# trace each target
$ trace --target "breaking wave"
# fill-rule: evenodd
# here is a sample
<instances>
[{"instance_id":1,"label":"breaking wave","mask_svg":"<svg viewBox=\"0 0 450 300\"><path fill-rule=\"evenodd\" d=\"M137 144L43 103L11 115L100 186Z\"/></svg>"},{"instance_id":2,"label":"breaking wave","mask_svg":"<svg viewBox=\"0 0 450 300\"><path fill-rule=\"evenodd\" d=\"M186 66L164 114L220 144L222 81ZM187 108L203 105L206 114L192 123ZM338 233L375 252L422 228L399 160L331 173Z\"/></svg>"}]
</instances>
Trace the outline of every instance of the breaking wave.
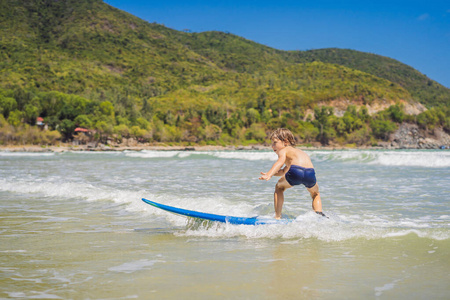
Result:
<instances>
[{"instance_id":1,"label":"breaking wave","mask_svg":"<svg viewBox=\"0 0 450 300\"><path fill-rule=\"evenodd\" d=\"M423 150L404 151L396 150L336 150L332 151L314 150L305 150L311 157L312 161L335 161L347 163L357 163L377 165L394 166L428 167L435 168L445 168L450 167L450 152L439 150L435 151ZM137 152L127 152L123 154L128 157L153 159L162 158L192 159L199 158L224 159L235 159L256 161L259 160L268 160L275 161L277 158L276 154L271 151L195 151L191 152L185 151L149 151L145 150Z\"/></svg>"},{"instance_id":2,"label":"breaking wave","mask_svg":"<svg viewBox=\"0 0 450 300\"><path fill-rule=\"evenodd\" d=\"M352 163L365 163L374 165L395 166L429 167L436 168L443 168L450 167L450 152L441 150L435 151L420 150L408 151L404 151L396 150L392 151L362 150L349 150L347 151L315 151L310 153L313 160L326 161L336 161Z\"/></svg>"},{"instance_id":3,"label":"breaking wave","mask_svg":"<svg viewBox=\"0 0 450 300\"><path fill-rule=\"evenodd\" d=\"M450 232L447 221L450 217L446 215L440 216L438 220L432 217L419 220L409 219L394 219L388 216L369 215L362 217L358 215L345 215L339 216L329 213L330 219L323 218L310 211L290 211L289 215L294 216L295 221L288 224L262 225L255 226L226 224L214 222L197 222L197 226L186 218L150 206L140 201L143 197L171 206L211 213L244 217L252 217L258 215L273 218L271 204L263 205L248 201L236 202L223 198L202 197L194 199L172 194L153 195L143 190L138 191L85 184L81 185L77 182L54 183L48 182L35 182L31 184L25 181L10 181L0 178L0 192L28 194L34 198L66 200L71 201L111 201L121 205L121 209L128 213L137 214L146 219L150 223L163 220L168 228L173 228L174 235L189 237L227 238L242 237L253 239L280 239L289 243L312 238L329 242L340 241L358 238L367 239L383 239L409 235L438 240L445 240L450 239Z\"/></svg>"},{"instance_id":4,"label":"breaking wave","mask_svg":"<svg viewBox=\"0 0 450 300\"><path fill-rule=\"evenodd\" d=\"M446 168L450 167L450 151L442 150L303 150L308 153L313 161L326 162L333 161L345 163L391 166L420 167L435 168ZM0 158L27 157L43 157L55 158L59 156L82 154L87 155L93 154L98 155L107 155L124 156L130 158L153 159L226 159L256 161L275 161L277 158L276 154L269 150L257 150L251 151L243 150L231 151L227 150L221 151L187 151L143 150L141 151L133 151L115 152L111 151L103 152L99 151L91 152L85 151L81 152L79 151L59 153L37 152L39 153L21 152L0 152Z\"/></svg>"}]
</instances>

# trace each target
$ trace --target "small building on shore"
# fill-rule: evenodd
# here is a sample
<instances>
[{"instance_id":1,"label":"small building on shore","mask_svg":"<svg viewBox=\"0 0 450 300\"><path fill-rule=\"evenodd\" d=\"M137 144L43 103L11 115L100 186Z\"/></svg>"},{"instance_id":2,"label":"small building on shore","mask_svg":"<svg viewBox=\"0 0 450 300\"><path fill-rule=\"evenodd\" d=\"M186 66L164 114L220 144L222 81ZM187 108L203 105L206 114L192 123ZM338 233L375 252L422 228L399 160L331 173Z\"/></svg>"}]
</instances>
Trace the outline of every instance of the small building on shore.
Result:
<instances>
[{"instance_id":1,"label":"small building on shore","mask_svg":"<svg viewBox=\"0 0 450 300\"><path fill-rule=\"evenodd\" d=\"M80 127L76 127L78 128L75 128L73 136L73 145L85 145L91 142L92 142L94 132L95 131Z\"/></svg>"},{"instance_id":2,"label":"small building on shore","mask_svg":"<svg viewBox=\"0 0 450 300\"><path fill-rule=\"evenodd\" d=\"M36 126L37 126L42 130L48 130L48 126L45 122L44 124L44 118L40 117L37 117L36 120Z\"/></svg>"}]
</instances>

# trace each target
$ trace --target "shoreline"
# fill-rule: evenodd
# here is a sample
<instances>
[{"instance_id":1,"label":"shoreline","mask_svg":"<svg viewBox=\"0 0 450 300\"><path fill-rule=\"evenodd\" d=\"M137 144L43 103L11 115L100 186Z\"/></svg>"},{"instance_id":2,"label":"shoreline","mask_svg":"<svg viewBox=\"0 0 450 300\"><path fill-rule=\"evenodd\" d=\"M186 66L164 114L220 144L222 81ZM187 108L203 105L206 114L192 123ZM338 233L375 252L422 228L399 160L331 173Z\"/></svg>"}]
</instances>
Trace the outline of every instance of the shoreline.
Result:
<instances>
[{"instance_id":1,"label":"shoreline","mask_svg":"<svg viewBox=\"0 0 450 300\"><path fill-rule=\"evenodd\" d=\"M271 150L270 146L261 145L243 146L236 146L232 145L226 146L217 146L207 145L203 146L199 145L191 146L176 145L178 146L160 145L125 146L113 146L115 147L108 146L88 147L85 145L79 146L75 146L67 144L62 144L58 146L21 145L16 145L0 146L0 152L53 152L57 153L70 151L107 152L140 151L144 150L163 151L227 151ZM310 147L307 149L320 149L317 147Z\"/></svg>"},{"instance_id":2,"label":"shoreline","mask_svg":"<svg viewBox=\"0 0 450 300\"><path fill-rule=\"evenodd\" d=\"M199 145L193 146L185 146L153 145L131 146L114 146L116 147L107 146L89 147L85 145L80 146L76 146L68 144L62 144L57 146L22 145L0 145L0 152L27 152L36 153L49 152L58 153L74 151L103 152L109 152L138 151L146 150L159 151L244 151L271 150L270 146L263 145L239 146L232 145L226 146L217 146L207 145L203 146ZM313 146L309 147L300 145L296 147L303 150L433 150L431 149L418 148L392 147L391 145L381 146L367 146L357 147L335 146ZM441 150L438 148L432 148L436 150Z\"/></svg>"}]
</instances>

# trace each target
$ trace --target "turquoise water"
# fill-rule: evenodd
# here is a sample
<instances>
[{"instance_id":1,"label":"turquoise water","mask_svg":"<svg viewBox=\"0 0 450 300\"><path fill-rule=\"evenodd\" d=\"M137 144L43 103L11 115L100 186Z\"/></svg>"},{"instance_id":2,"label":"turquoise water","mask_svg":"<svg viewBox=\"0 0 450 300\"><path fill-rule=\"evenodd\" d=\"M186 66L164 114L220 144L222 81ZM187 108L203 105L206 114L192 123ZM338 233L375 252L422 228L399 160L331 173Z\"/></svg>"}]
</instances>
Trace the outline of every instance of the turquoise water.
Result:
<instances>
[{"instance_id":1,"label":"turquoise water","mask_svg":"<svg viewBox=\"0 0 450 300\"><path fill-rule=\"evenodd\" d=\"M450 295L450 211L449 207L450 183L450 151L322 151L307 151L313 160L321 190L324 212L331 217L327 220L312 213L309 195L304 188L292 188L286 192L283 214L297 220L287 225L239 226L224 224L199 224L144 204L140 199L145 198L170 205L205 212L238 216L273 216L273 189L276 182L275 178L268 182L258 180L259 172L268 170L276 158L274 152L256 151L188 152L170 151L32 153L0 153L0 298L82 299L179 298L209 299L216 297L235 299L448 299Z\"/></svg>"}]
</instances>

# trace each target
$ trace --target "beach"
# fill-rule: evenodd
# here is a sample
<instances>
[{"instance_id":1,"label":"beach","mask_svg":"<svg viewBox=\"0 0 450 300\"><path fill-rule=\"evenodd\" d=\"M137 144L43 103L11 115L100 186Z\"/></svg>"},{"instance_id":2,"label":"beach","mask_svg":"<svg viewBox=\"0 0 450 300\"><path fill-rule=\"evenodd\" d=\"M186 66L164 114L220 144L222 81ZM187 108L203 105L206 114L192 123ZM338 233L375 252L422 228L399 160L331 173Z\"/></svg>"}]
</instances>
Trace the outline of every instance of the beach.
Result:
<instances>
[{"instance_id":1,"label":"beach","mask_svg":"<svg viewBox=\"0 0 450 300\"><path fill-rule=\"evenodd\" d=\"M62 143L58 145L0 145L0 152L53 152L58 153L72 151L92 151L107 152L112 151L116 152L129 151L235 151L268 150L272 149L270 145L261 144L249 145L245 146L241 145L229 145L225 146L215 145L170 145L162 143L156 144L150 144L130 146L114 146L102 145L95 147L89 147L86 145L76 146L69 143ZM348 146L335 145L333 146L320 146L322 145L308 146L298 145L297 147L301 149L312 150L333 150L358 149L362 150L397 149L402 149L399 147L391 147L390 145L380 146L361 146L357 147L352 145Z\"/></svg>"}]
</instances>

